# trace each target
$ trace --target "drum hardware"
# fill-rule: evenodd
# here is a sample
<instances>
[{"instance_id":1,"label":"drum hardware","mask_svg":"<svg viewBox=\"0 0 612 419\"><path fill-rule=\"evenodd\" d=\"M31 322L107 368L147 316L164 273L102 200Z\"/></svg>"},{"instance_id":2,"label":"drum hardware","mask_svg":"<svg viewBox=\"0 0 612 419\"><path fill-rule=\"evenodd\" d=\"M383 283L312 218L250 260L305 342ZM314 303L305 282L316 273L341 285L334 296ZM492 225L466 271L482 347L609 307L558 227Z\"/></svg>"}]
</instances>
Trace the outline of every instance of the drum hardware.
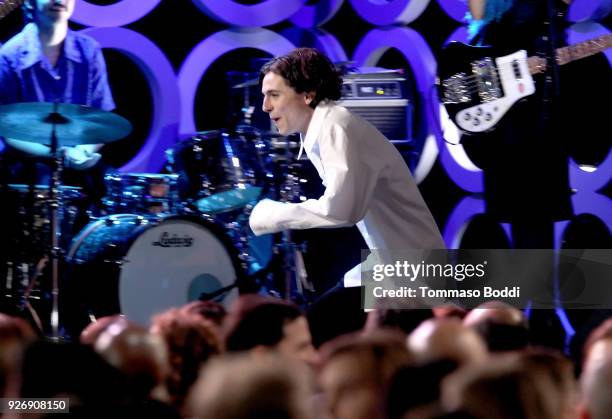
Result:
<instances>
[{"instance_id":1,"label":"drum hardware","mask_svg":"<svg viewBox=\"0 0 612 419\"><path fill-rule=\"evenodd\" d=\"M242 89L241 99L242 105L240 109L241 118L237 118L237 124L248 126L252 126L252 122L253 115L256 109L251 100L251 89L259 84L257 73L236 71L229 71L227 74L228 81L231 86L230 94L238 90ZM237 109L236 104L231 109ZM237 79L240 83L236 84ZM235 99L234 99L235 102L240 102ZM232 95L233 98L236 95Z\"/></svg>"},{"instance_id":2,"label":"drum hardware","mask_svg":"<svg viewBox=\"0 0 612 419\"><path fill-rule=\"evenodd\" d=\"M267 191L267 184L259 154L256 149L257 132L251 128L237 127L232 131L223 130L202 132L178 143L167 153L169 166L172 172L178 174L177 184L180 198L190 207L201 213L215 215L240 209L250 202L255 201Z\"/></svg>"},{"instance_id":3,"label":"drum hardware","mask_svg":"<svg viewBox=\"0 0 612 419\"><path fill-rule=\"evenodd\" d=\"M309 294L314 292L314 288L307 275L302 254L306 251L306 246L294 241L290 230L285 230L274 237L273 258L264 271L257 274L257 276L267 292L280 298L289 299L302 306L306 306L311 302ZM285 137L275 133L264 133L260 135L263 140L258 147L260 154L264 155L267 163L266 175L276 198L282 202L300 202L306 200L303 193L303 187L306 181L299 173L303 163L295 160L301 142L293 136Z\"/></svg>"},{"instance_id":4,"label":"drum hardware","mask_svg":"<svg viewBox=\"0 0 612 419\"><path fill-rule=\"evenodd\" d=\"M302 254L305 250L305 246L295 243L290 230L283 230L282 235L282 240L279 247L283 256L285 277L285 298L290 299L301 305L306 305L309 303L306 291L310 292L314 292L314 287L307 275ZM281 187L280 197L282 202L298 202L306 199L302 194L302 180L297 170L300 166L296 163L291 163L286 166L286 173L285 180ZM289 152L290 141L286 141L286 152Z\"/></svg>"},{"instance_id":5,"label":"drum hardware","mask_svg":"<svg viewBox=\"0 0 612 419\"><path fill-rule=\"evenodd\" d=\"M40 331L44 330L43 324L37 312L29 301L34 300L40 300L42 297L33 295L35 285L42 274L49 261L49 257L43 256L36 265L34 272L31 278L29 278L29 283L21 299L21 309L26 309L29 313L32 319Z\"/></svg>"},{"instance_id":6,"label":"drum hardware","mask_svg":"<svg viewBox=\"0 0 612 419\"><path fill-rule=\"evenodd\" d=\"M50 245L46 252L51 264L51 273L52 287L51 292L52 304L50 316L51 338L57 342L60 338L59 299L59 261L63 257L60 245L61 232L59 224L59 215L62 199L60 178L63 167L64 151L60 146L72 146L82 144L94 144L111 142L127 136L131 130L131 124L121 116L81 105L37 102L19 103L0 106L0 135L7 137L46 145L50 145L51 165L51 174L47 201L50 214ZM37 277L42 271L42 259L35 270ZM28 289L34 286L35 281L31 277ZM39 322L39 327L43 325L34 310Z\"/></svg>"},{"instance_id":7,"label":"drum hardware","mask_svg":"<svg viewBox=\"0 0 612 419\"><path fill-rule=\"evenodd\" d=\"M263 160L279 167L283 166L284 157L290 154L293 148L300 146L300 142L274 132L265 132L252 126L254 120L255 107L251 105L251 89L259 85L258 72L231 72L231 76L242 78L241 82L232 86L232 90L242 89L242 125L237 127L236 131L250 132L254 141L254 152L264 158L259 161L264 173L266 184L275 186L277 196L284 202L293 202L296 197L301 195L298 178L294 177L292 168L289 164L288 170L281 170L276 173L266 170L266 165ZM290 230L284 230L280 243L274 243L272 249L275 261L270 262L268 268L272 268L276 265L280 265L283 273L282 290L277 290L276 281L272 280L272 284L267 280L260 281L269 293L305 304L304 290L308 285L300 247L292 240ZM241 254L247 261L250 256L246 250L248 246L247 239L243 234L240 238ZM254 203L266 194L260 192L249 197L249 201ZM252 209L253 205L249 204L246 208L247 221ZM258 276L265 276L267 269ZM271 271L272 277L276 274Z\"/></svg>"},{"instance_id":8,"label":"drum hardware","mask_svg":"<svg viewBox=\"0 0 612 419\"><path fill-rule=\"evenodd\" d=\"M233 283L227 286L210 293L204 292L200 294L199 300L202 301L210 301L214 300L220 296L225 294L232 290L233 289L238 287L238 282L236 279Z\"/></svg>"},{"instance_id":9,"label":"drum hardware","mask_svg":"<svg viewBox=\"0 0 612 419\"><path fill-rule=\"evenodd\" d=\"M233 89L240 89L253 87L259 85L259 79L256 77L247 80L241 83L232 86ZM241 73L246 76L253 73L245 73Z\"/></svg>"},{"instance_id":10,"label":"drum hardware","mask_svg":"<svg viewBox=\"0 0 612 419\"><path fill-rule=\"evenodd\" d=\"M204 298L216 298L227 304L238 295L238 291L244 284L242 271L235 248L221 226L212 222L209 217L176 215L145 216L132 214L115 214L92 222L75 237L66 257L69 265L67 292L78 297L69 300L73 303L70 327L76 334L89 322L88 318L122 313L135 322L147 325L152 314ZM165 246L155 245L163 237L181 239L167 241Z\"/></svg>"},{"instance_id":11,"label":"drum hardware","mask_svg":"<svg viewBox=\"0 0 612 419\"><path fill-rule=\"evenodd\" d=\"M131 213L154 214L159 213L172 214L180 212L177 183L179 175L171 174L131 173L106 174L105 179L107 195L103 200L104 206L112 213Z\"/></svg>"},{"instance_id":12,"label":"drum hardware","mask_svg":"<svg viewBox=\"0 0 612 419\"><path fill-rule=\"evenodd\" d=\"M303 305L308 303L307 294L314 289L307 277L302 256L305 246L294 242L289 231L275 238L269 236L253 237L248 225L248 218L255 203L268 194L278 197L285 202L305 200L301 189L305 181L299 173L302 163L293 161L301 144L297 137L283 137L276 133L266 133L249 126L240 125L228 130L206 131L181 140L166 152L169 171L178 174L177 183L180 197L183 202L182 212L189 214L206 214L222 225L232 238L242 269L251 275L250 281L270 293L294 300ZM262 265L252 242L257 240L269 240L269 254Z\"/></svg>"}]
</instances>

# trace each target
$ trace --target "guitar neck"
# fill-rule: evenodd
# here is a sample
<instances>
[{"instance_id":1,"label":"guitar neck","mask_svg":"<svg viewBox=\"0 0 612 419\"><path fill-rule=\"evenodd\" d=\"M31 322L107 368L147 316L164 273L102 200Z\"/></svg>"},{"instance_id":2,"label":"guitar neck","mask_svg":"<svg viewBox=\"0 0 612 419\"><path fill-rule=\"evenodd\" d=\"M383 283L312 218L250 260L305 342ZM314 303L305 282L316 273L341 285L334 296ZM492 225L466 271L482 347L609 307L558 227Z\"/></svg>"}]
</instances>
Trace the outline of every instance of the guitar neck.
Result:
<instances>
[{"instance_id":1,"label":"guitar neck","mask_svg":"<svg viewBox=\"0 0 612 419\"><path fill-rule=\"evenodd\" d=\"M2 1L0 0L0 19L1 19L7 15L12 11L21 5L24 1L25 0L8 0Z\"/></svg>"},{"instance_id":2,"label":"guitar neck","mask_svg":"<svg viewBox=\"0 0 612 419\"><path fill-rule=\"evenodd\" d=\"M558 65L564 65L576 60L591 56L612 47L612 34L607 34L587 41L581 42L577 44L556 49L556 60ZM531 74L537 74L545 71L546 67L546 59L538 56L533 56L528 58L528 66Z\"/></svg>"}]
</instances>

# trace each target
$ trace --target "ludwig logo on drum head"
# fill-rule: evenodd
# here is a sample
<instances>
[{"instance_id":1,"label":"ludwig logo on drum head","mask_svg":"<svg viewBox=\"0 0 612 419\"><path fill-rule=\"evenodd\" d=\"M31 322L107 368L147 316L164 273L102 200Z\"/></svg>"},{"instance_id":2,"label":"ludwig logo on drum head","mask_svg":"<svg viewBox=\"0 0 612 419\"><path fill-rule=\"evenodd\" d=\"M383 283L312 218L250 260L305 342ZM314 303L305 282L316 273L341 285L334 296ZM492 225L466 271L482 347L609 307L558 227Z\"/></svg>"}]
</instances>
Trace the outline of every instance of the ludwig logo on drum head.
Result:
<instances>
[{"instance_id":1,"label":"ludwig logo on drum head","mask_svg":"<svg viewBox=\"0 0 612 419\"><path fill-rule=\"evenodd\" d=\"M191 247L194 241L193 237L188 236L180 237L176 236L175 234L171 236L168 232L163 232L160 236L159 240L152 243L153 246L168 247Z\"/></svg>"}]
</instances>

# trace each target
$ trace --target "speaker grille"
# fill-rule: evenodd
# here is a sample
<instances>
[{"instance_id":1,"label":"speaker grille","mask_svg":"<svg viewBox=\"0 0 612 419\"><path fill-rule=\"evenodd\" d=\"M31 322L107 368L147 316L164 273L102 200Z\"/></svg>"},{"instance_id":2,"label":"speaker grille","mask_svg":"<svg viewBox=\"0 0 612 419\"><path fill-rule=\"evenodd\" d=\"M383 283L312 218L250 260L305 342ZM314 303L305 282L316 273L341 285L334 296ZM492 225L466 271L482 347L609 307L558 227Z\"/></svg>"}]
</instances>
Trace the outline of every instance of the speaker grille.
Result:
<instances>
[{"instance_id":1,"label":"speaker grille","mask_svg":"<svg viewBox=\"0 0 612 419\"><path fill-rule=\"evenodd\" d=\"M404 142L412 140L411 123L411 104L406 100L402 100L403 105L387 105L383 99L374 104L370 104L354 103L359 101L348 100L340 102L341 105L365 119L377 128L384 135L393 142Z\"/></svg>"}]
</instances>

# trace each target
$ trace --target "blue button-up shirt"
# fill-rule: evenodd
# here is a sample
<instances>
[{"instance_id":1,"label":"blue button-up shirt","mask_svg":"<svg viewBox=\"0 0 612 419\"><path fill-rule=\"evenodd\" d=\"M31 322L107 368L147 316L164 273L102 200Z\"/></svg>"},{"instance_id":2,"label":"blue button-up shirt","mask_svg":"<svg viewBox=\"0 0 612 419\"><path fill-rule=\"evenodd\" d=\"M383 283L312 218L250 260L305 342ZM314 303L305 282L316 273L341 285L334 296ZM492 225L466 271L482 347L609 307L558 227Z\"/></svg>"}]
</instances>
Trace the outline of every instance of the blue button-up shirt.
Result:
<instances>
[{"instance_id":1,"label":"blue button-up shirt","mask_svg":"<svg viewBox=\"0 0 612 419\"><path fill-rule=\"evenodd\" d=\"M0 104L7 104L19 102L58 102L86 105L109 111L115 108L108 81L105 63L99 43L89 36L69 30L63 46L63 50L55 67L51 66L42 51L38 35L38 27L32 22L0 48Z\"/></svg>"}]
</instances>

